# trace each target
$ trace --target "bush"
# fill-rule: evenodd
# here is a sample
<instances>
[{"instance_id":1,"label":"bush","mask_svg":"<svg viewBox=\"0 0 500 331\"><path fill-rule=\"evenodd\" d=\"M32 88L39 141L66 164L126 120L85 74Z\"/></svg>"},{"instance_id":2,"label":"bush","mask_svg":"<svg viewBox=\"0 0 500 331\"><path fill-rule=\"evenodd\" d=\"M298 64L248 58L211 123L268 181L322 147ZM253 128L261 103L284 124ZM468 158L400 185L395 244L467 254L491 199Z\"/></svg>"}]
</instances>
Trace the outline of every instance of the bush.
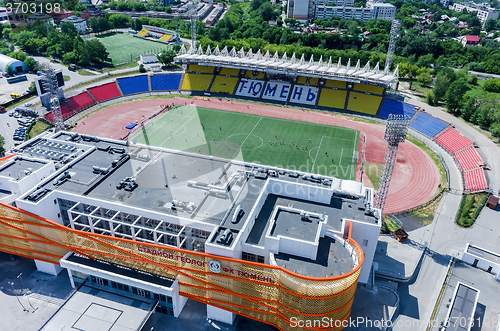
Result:
<instances>
[{"instance_id":1,"label":"bush","mask_svg":"<svg viewBox=\"0 0 500 331\"><path fill-rule=\"evenodd\" d=\"M145 73L147 71L143 64L140 64L139 68L139 72L141 73Z\"/></svg>"},{"instance_id":2,"label":"bush","mask_svg":"<svg viewBox=\"0 0 500 331\"><path fill-rule=\"evenodd\" d=\"M479 78L475 75L471 75L468 80L468 83L472 85L477 85L478 79Z\"/></svg>"},{"instance_id":3,"label":"bush","mask_svg":"<svg viewBox=\"0 0 500 331\"><path fill-rule=\"evenodd\" d=\"M426 96L426 101L429 105L433 106L435 103L434 97L432 92L428 92Z\"/></svg>"},{"instance_id":4,"label":"bush","mask_svg":"<svg viewBox=\"0 0 500 331\"><path fill-rule=\"evenodd\" d=\"M500 93L500 79L494 78L495 79L490 79L483 83L483 89L486 91L491 92Z\"/></svg>"}]
</instances>

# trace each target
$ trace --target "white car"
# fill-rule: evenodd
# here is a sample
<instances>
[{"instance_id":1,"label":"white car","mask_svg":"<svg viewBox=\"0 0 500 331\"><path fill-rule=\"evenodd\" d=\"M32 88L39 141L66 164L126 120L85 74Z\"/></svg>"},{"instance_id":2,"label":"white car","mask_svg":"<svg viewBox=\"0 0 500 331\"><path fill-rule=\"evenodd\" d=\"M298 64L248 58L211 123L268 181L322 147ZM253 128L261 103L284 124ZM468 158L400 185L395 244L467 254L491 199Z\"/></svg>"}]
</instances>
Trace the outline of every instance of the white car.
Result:
<instances>
[{"instance_id":1,"label":"white car","mask_svg":"<svg viewBox=\"0 0 500 331\"><path fill-rule=\"evenodd\" d=\"M27 102L23 105L26 107L28 107L32 106L33 103L31 102Z\"/></svg>"}]
</instances>

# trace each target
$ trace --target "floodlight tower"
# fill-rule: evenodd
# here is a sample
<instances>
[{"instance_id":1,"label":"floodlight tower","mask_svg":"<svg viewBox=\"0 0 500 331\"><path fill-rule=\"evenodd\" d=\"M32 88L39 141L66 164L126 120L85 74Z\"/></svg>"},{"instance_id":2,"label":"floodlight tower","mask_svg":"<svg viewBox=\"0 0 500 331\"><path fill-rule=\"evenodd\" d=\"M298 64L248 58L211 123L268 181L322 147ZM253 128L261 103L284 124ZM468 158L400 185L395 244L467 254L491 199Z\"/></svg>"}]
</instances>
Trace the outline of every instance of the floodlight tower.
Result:
<instances>
[{"instance_id":1,"label":"floodlight tower","mask_svg":"<svg viewBox=\"0 0 500 331\"><path fill-rule=\"evenodd\" d=\"M195 52L196 54L196 28L197 14L198 0L193 0L192 5L190 12L191 26L191 47L190 52L194 54Z\"/></svg>"},{"instance_id":2,"label":"floodlight tower","mask_svg":"<svg viewBox=\"0 0 500 331\"><path fill-rule=\"evenodd\" d=\"M390 32L391 34L389 46L385 64L384 73L384 75L388 75L391 67L392 61L393 56L395 48L397 38L399 37L399 32L401 21L399 20L393 20L392 23Z\"/></svg>"},{"instance_id":3,"label":"floodlight tower","mask_svg":"<svg viewBox=\"0 0 500 331\"><path fill-rule=\"evenodd\" d=\"M394 166L396 160L399 144L405 141L406 135L408 131L408 127L409 119L407 115L398 115L390 114L386 126L384 138L387 142L387 147L384 159L384 162L379 182L379 186L375 201L375 207L380 209L383 212Z\"/></svg>"},{"instance_id":4,"label":"floodlight tower","mask_svg":"<svg viewBox=\"0 0 500 331\"><path fill-rule=\"evenodd\" d=\"M43 77L41 80L41 84L45 90L50 93L50 108L49 110L52 114L55 121L55 131L57 132L65 130L64 123L60 106L59 99L57 95L58 83L56 74L54 70L50 68L50 65L47 65L43 71Z\"/></svg>"}]
</instances>

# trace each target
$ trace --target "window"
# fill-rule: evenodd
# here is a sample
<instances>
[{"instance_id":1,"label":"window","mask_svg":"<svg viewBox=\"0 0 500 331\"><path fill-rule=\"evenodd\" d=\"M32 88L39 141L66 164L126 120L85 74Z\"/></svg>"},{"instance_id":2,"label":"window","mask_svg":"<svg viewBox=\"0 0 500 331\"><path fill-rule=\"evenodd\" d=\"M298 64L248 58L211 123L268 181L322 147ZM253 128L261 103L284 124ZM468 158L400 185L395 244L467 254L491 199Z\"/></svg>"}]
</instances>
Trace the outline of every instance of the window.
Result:
<instances>
[{"instance_id":1,"label":"window","mask_svg":"<svg viewBox=\"0 0 500 331\"><path fill-rule=\"evenodd\" d=\"M364 239L363 242L363 246L366 246L364 247L368 246L368 240Z\"/></svg>"}]
</instances>

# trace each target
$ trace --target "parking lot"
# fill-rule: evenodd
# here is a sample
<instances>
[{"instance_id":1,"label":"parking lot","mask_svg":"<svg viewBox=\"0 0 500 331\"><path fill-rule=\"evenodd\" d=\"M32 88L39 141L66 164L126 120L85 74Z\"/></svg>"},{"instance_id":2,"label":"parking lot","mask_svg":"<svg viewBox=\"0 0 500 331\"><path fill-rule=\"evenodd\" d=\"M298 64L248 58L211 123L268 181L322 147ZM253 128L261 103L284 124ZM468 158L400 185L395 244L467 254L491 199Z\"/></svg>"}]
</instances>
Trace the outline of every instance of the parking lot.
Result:
<instances>
[{"instance_id":1,"label":"parking lot","mask_svg":"<svg viewBox=\"0 0 500 331\"><path fill-rule=\"evenodd\" d=\"M8 150L12 148L17 144L22 142L29 126L35 120L36 116L30 116L29 107L19 106L4 113L0 113L0 131L5 140L4 149ZM31 115L37 115L34 111ZM25 105L29 105L28 101ZM15 111L16 108L20 111Z\"/></svg>"},{"instance_id":2,"label":"parking lot","mask_svg":"<svg viewBox=\"0 0 500 331\"><path fill-rule=\"evenodd\" d=\"M10 84L7 82L7 78L2 75L0 79L0 105L13 99L9 96L12 93L20 95L24 95L28 89L31 83L37 75L35 74L31 74L27 73L22 75L26 75L27 80Z\"/></svg>"}]
</instances>

